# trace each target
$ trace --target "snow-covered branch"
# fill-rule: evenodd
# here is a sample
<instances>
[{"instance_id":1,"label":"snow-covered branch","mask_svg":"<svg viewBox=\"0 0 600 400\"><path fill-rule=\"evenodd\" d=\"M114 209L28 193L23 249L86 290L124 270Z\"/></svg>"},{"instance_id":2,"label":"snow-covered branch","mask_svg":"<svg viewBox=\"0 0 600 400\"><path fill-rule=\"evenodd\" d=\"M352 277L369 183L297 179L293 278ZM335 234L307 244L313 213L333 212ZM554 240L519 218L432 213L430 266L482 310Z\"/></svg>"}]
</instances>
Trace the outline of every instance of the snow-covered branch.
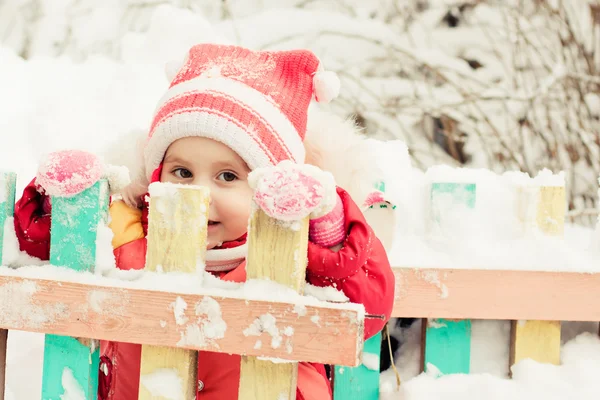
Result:
<instances>
[{"instance_id":1,"label":"snow-covered branch","mask_svg":"<svg viewBox=\"0 0 600 400\"><path fill-rule=\"evenodd\" d=\"M120 61L161 64L177 56L189 45L203 41L229 42L262 49L309 47L317 53L329 69L337 70L344 82L340 100L330 107L341 115L355 115L367 134L384 139L401 138L409 145L414 164L423 168L440 163L488 168L497 171L517 168L533 175L543 168L566 171L570 210L596 208L597 177L600 173L600 15L594 1L478 0L394 0L367 2L360 0L311 1L301 0L260 1L256 0L232 0L213 2L197 0L129 0L99 3L93 0L56 2L52 0L6 0L0 4L0 42L25 58L68 56L79 62L99 55Z\"/></svg>"}]
</instances>

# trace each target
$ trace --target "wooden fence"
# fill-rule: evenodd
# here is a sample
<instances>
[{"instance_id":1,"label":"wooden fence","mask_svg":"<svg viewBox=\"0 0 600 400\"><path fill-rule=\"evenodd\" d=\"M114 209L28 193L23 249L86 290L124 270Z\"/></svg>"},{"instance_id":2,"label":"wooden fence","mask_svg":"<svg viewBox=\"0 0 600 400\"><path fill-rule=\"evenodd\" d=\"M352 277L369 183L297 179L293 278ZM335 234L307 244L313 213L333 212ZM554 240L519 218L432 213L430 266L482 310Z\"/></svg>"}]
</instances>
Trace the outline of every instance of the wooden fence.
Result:
<instances>
[{"instance_id":1,"label":"wooden fence","mask_svg":"<svg viewBox=\"0 0 600 400\"><path fill-rule=\"evenodd\" d=\"M43 365L42 400L57 400L73 387L87 399L97 399L99 360L99 339L142 344L139 399L181 398L190 399L202 388L196 374L197 352L202 350L242 355L239 392L242 399L294 399L296 393L297 361L354 366L359 365L363 344L364 308L354 305L307 301L305 305L300 297L268 298L243 297L238 294L200 288L192 293L143 288L98 277L96 283L86 272L94 272L100 227L108 221L108 183L103 179L80 194L70 198L52 197L51 265L70 267L82 274L82 279L52 279L24 276L8 271L0 273L0 292L8 293L0 315L0 327L4 329L0 355L5 356L7 329L46 333ZM197 280L203 268L207 233L208 194L203 188L183 187L158 183L151 195L146 269L164 274L192 274ZM297 256L306 253L308 220L302 221L299 229L279 223L258 210L252 215L249 227L247 279L268 279L302 294L307 257ZM1 174L0 179L0 223L9 223L14 210L15 174ZM166 397L153 390L152 379L169 370L181 384L172 388L174 397ZM261 327L261 318L267 316L272 321L279 337L274 340L272 327ZM248 333L249 327L258 327L258 332ZM4 361L0 375L4 377Z\"/></svg>"},{"instance_id":2,"label":"wooden fence","mask_svg":"<svg viewBox=\"0 0 600 400\"><path fill-rule=\"evenodd\" d=\"M191 398L199 388L195 370L197 351L205 350L243 355L239 392L242 399L295 399L297 361L308 361L334 365L334 399L378 399L379 371L366 359L379 356L381 336L376 336L363 344L363 313L354 305L317 303L299 306L297 300L265 300L203 293L203 288L191 293L142 288L100 279L96 282L73 279L49 279L19 276L18 272L0 274L0 292L10 293L15 301L4 305L0 318L1 358L5 357L7 330L25 330L46 333L42 399L58 399L65 391L65 374L73 377L88 399L96 398L99 354L97 340L114 340L143 344L139 399L161 398L144 385L144 378L166 369L174 370L181 379L183 398ZM600 275L587 273L505 270L415 268L403 266L394 268L396 286L393 316L423 318L422 363L425 370L433 366L443 374L470 373L471 319L512 320L509 367L525 357L556 364L560 362L560 321L600 321ZM196 274L204 258L206 227L196 221L206 221L207 195L201 188L158 186L151 197L147 271ZM80 195L67 199L53 198L51 263L82 271L94 271L98 225L106 222L108 205L107 182L101 181ZM306 259L297 255L307 251L307 221L303 221L300 229L291 229L258 211L251 216L247 272L249 279L269 279L303 294ZM564 187L540 187L535 199L536 211L529 222L546 235L562 235L565 209ZM432 184L431 201L435 205L437 195L462 204L468 210L476 205L476 184L446 183ZM247 334L247 329L268 314L292 335L282 337L285 345L256 345L273 341L266 329L257 336ZM13 212L16 175L4 173L0 178L0 224L5 224ZM221 320L226 329L209 332L201 327ZM445 216L433 207L432 218L434 223ZM190 305L175 312L172 304ZM285 360L290 362L274 362L266 358Z\"/></svg>"}]
</instances>

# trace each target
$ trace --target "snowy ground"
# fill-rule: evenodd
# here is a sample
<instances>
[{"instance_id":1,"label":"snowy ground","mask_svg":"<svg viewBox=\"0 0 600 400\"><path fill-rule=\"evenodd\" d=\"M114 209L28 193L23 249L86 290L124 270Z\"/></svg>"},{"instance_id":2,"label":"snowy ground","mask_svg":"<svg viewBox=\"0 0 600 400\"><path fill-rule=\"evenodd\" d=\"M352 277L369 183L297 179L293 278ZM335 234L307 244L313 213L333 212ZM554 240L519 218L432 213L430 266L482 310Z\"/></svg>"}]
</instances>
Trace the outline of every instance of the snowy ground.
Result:
<instances>
[{"instance_id":1,"label":"snowy ground","mask_svg":"<svg viewBox=\"0 0 600 400\"><path fill-rule=\"evenodd\" d=\"M381 374L381 400L413 400L448 399L455 400L506 399L521 400L542 399L546 400L561 399L595 399L600 389L600 383L597 378L600 371L600 340L597 335L598 323L563 323L563 345L562 355L563 366L544 365L526 360L517 365L513 370L513 379L509 380L506 375L508 361L509 323L499 321L474 321L471 366L473 374L466 376L453 376L438 378L431 375L419 374L420 340L420 327L418 323L401 334L406 343L398 352L397 366L403 381L400 392L396 391L395 377L391 369ZM11 331L9 337L9 348L7 358L7 400L26 400L39 398L41 387L43 344L43 335L24 332Z\"/></svg>"},{"instance_id":2,"label":"snowy ground","mask_svg":"<svg viewBox=\"0 0 600 400\"><path fill-rule=\"evenodd\" d=\"M161 30L159 18L147 36L129 35L122 45L129 50L123 62L94 56L78 65L67 58L38 58L25 62L7 48L0 47L0 105L3 110L0 119L0 169L19 173L18 190L22 190L34 174L38 160L45 152L69 147L103 153L112 141L128 130L147 128L155 104L167 84L161 62L182 50L169 46L173 37L158 34ZM508 353L508 325L504 322L475 322L473 328L472 375L436 378L428 375L418 375L418 325L398 334L405 336L405 345L400 349L397 363L403 377L403 386L399 394L394 391L394 378L388 370L382 377L382 400L400 399L421 400L436 398L461 399L531 399L596 398L600 390L600 341L596 335L598 324L564 324L563 365L556 367L525 361L515 367L513 380L505 379ZM600 264L593 247L594 235L592 231L568 226L564 243L540 240L521 231L516 221L507 221L494 212L513 200L506 186L490 187L489 182L500 182L501 178L478 175L483 184L481 194L493 201L471 228L470 238L481 237L481 232L489 234L468 248L457 248L425 241L420 236L425 228L416 220L423 216L423 194L420 190L427 178L409 168L401 180L397 176L403 170L393 169L397 186L391 185L399 211L399 227L396 245L391 255L395 265L434 265L455 266L470 263L472 267L514 267L519 260L526 267L541 269L600 270ZM29 400L39 397L43 341L42 335L10 332L7 374L7 399ZM539 247L515 250L515 237L528 240ZM196 41L199 37L188 37L180 43L182 48ZM208 25L201 37L210 39L214 33ZM199 23L182 15L182 26ZM595 333L576 336L585 331Z\"/></svg>"},{"instance_id":3,"label":"snowy ground","mask_svg":"<svg viewBox=\"0 0 600 400\"><path fill-rule=\"evenodd\" d=\"M512 381L507 375L510 324L506 321L473 321L472 330L471 359L471 374L437 377L433 374L419 374L420 344L420 323L416 323L410 329L395 333L405 341L405 345L398 350L396 364L403 380L400 391L396 391L396 378L391 368L381 375L381 400L399 400L454 399L458 400L503 399L525 400L536 399L589 399L596 398L600 385L596 377L600 369L600 340L597 335L599 323L579 323L569 322L563 323L562 332L563 346L561 356L563 365L557 366L536 363L530 360L525 360L514 366Z\"/></svg>"}]
</instances>

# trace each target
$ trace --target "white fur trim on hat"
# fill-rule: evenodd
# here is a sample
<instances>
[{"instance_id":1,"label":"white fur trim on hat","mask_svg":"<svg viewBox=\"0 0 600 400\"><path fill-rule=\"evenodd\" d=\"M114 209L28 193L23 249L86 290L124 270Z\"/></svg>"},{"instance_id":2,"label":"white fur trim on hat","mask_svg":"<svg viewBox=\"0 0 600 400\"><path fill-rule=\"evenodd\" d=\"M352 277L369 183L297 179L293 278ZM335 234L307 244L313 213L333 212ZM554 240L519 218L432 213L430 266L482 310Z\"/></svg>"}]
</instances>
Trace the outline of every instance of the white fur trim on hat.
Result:
<instances>
[{"instance_id":1,"label":"white fur trim on hat","mask_svg":"<svg viewBox=\"0 0 600 400\"><path fill-rule=\"evenodd\" d=\"M204 137L224 143L243 158L251 170L261 167L272 165L268 155L263 152L253 138L253 134L244 129L226 113L216 113L210 108L205 110L196 110L173 115L157 127L152 137L148 142L145 151L146 176L150 180L153 172L161 163L168 148L174 141L186 137Z\"/></svg>"}]
</instances>

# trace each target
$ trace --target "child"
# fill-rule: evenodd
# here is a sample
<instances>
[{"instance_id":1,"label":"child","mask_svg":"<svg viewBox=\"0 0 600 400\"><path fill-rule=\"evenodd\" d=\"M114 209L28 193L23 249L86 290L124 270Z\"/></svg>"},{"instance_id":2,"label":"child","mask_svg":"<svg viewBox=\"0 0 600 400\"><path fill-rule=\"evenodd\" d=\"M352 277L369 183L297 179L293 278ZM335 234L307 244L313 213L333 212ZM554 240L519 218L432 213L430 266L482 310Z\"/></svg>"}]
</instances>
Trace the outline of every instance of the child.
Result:
<instances>
[{"instance_id":1,"label":"child","mask_svg":"<svg viewBox=\"0 0 600 400\"><path fill-rule=\"evenodd\" d=\"M366 319L364 337L369 338L381 330L389 318L393 304L394 278L384 249L354 202L343 189L327 186L306 172L303 140L306 129L307 111L310 100L329 101L336 86L327 82L328 73L321 71L318 59L308 51L256 52L233 46L202 44L193 47L159 103L144 149L145 183L135 182L124 192L124 199L131 203L138 201L148 182L171 182L208 186L211 194L206 269L222 279L240 282L245 281L246 231L253 197L266 212L279 215L290 210L270 208L270 192L252 191L248 181L249 173L257 168L267 168L284 178L270 182L280 189L287 187L311 188L334 200L325 212L310 215L307 281L316 286L333 286L344 292L351 302L364 304L368 314L384 315L386 319ZM139 383L140 345L110 342L102 344L99 399L136 400ZM114 252L117 266L122 269L142 269L145 263L147 223L147 204L141 204L141 209L130 207L122 201L114 201L110 208ZM50 205L33 180L15 209L15 226L21 249L40 258L48 258ZM240 356L200 351L198 367L198 399L237 399ZM323 364L299 363L297 400L331 400L331 389ZM297 173L287 175L277 165L284 160L298 163Z\"/></svg>"}]
</instances>

